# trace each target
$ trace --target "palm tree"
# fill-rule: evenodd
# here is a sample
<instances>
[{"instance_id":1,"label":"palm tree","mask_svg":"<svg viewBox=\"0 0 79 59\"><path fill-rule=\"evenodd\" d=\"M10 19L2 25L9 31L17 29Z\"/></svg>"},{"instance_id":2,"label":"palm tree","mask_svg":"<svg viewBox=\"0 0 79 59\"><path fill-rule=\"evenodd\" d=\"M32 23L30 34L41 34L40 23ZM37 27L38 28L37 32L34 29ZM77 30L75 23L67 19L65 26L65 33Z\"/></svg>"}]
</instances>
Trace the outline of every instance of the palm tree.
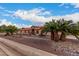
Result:
<instances>
[{"instance_id":1,"label":"palm tree","mask_svg":"<svg viewBox=\"0 0 79 59\"><path fill-rule=\"evenodd\" d=\"M59 29L59 32L61 32L60 39L60 40L64 41L66 36L67 33L68 35L68 30L71 30L69 29L71 25L72 27L73 21L71 20L67 21L63 19L61 19L57 21Z\"/></svg>"},{"instance_id":2,"label":"palm tree","mask_svg":"<svg viewBox=\"0 0 79 59\"><path fill-rule=\"evenodd\" d=\"M43 28L42 29L40 32L39 36L46 36L48 31L48 29L47 31L45 27Z\"/></svg>"},{"instance_id":3,"label":"palm tree","mask_svg":"<svg viewBox=\"0 0 79 59\"><path fill-rule=\"evenodd\" d=\"M66 36L66 34L71 34L77 37L78 39L78 36L77 36L79 33L78 34L79 30L79 25L78 27L75 23L75 27L73 22L74 21L70 20L69 21L62 19L58 20L53 20L49 22L46 22L44 26L44 31L47 32L51 32L51 40L59 41L58 40L64 41ZM62 35L58 35L59 31L61 34ZM59 38L59 36L60 36L60 37Z\"/></svg>"},{"instance_id":4,"label":"palm tree","mask_svg":"<svg viewBox=\"0 0 79 59\"><path fill-rule=\"evenodd\" d=\"M44 32L51 32L51 40L59 41L57 40L59 40L58 31L59 28L58 25L55 20L51 20L53 21L47 22L45 23L44 28Z\"/></svg>"},{"instance_id":5,"label":"palm tree","mask_svg":"<svg viewBox=\"0 0 79 59\"><path fill-rule=\"evenodd\" d=\"M74 36L79 40L79 36L78 38L79 32L79 22L78 22L74 24L71 24L73 25L69 28L68 32Z\"/></svg>"}]
</instances>

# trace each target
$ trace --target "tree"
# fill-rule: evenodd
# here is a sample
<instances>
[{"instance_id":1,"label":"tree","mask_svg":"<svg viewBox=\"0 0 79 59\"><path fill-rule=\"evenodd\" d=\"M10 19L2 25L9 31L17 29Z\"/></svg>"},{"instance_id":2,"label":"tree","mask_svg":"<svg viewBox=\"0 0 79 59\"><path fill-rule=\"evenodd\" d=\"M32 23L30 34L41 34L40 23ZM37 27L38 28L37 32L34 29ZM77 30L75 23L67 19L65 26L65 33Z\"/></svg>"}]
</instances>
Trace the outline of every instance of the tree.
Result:
<instances>
[{"instance_id":1,"label":"tree","mask_svg":"<svg viewBox=\"0 0 79 59\"><path fill-rule=\"evenodd\" d=\"M61 19L57 21L59 29L58 31L61 32L60 39L60 40L64 41L66 36L66 35L70 29L71 25L72 27L73 21L71 20L67 20L69 21L62 19Z\"/></svg>"},{"instance_id":2,"label":"tree","mask_svg":"<svg viewBox=\"0 0 79 59\"><path fill-rule=\"evenodd\" d=\"M9 25L8 27L7 25L5 29L6 35L14 35L12 34L18 30L17 27L13 26L14 25Z\"/></svg>"},{"instance_id":3,"label":"tree","mask_svg":"<svg viewBox=\"0 0 79 59\"><path fill-rule=\"evenodd\" d=\"M44 32L51 32L51 40L53 40L58 41L59 37L58 35L58 31L59 27L58 26L58 22L57 24L55 20L51 20L53 21L47 22L45 23L44 28Z\"/></svg>"},{"instance_id":4,"label":"tree","mask_svg":"<svg viewBox=\"0 0 79 59\"><path fill-rule=\"evenodd\" d=\"M79 36L78 38L79 34L79 22L78 22L74 24L71 24L73 25L69 28L68 32L74 36L79 40Z\"/></svg>"},{"instance_id":5,"label":"tree","mask_svg":"<svg viewBox=\"0 0 79 59\"><path fill-rule=\"evenodd\" d=\"M0 32L4 32L6 27L6 25L1 25L0 28Z\"/></svg>"},{"instance_id":6,"label":"tree","mask_svg":"<svg viewBox=\"0 0 79 59\"><path fill-rule=\"evenodd\" d=\"M78 34L79 36L79 22L77 23L73 23L73 21L71 20L67 20L69 21L62 19L58 19L60 20L53 20L49 22L46 22L44 26L44 32L51 32L51 40L60 41L58 40L64 41L66 36L66 34L70 34L75 36L75 37L79 39ZM60 34L62 35L58 35L58 32L62 33ZM59 36L60 36L60 37L59 38Z\"/></svg>"}]
</instances>

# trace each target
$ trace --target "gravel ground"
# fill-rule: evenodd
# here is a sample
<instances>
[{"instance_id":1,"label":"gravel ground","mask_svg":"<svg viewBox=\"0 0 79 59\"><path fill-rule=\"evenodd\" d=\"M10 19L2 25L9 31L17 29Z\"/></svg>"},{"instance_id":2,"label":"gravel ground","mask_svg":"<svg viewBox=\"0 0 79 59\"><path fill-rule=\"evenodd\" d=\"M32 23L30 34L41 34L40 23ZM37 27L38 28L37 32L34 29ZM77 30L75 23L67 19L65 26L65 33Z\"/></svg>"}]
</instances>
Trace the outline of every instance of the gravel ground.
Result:
<instances>
[{"instance_id":1,"label":"gravel ground","mask_svg":"<svg viewBox=\"0 0 79 59\"><path fill-rule=\"evenodd\" d=\"M0 56L7 56L5 53L1 48L0 51Z\"/></svg>"},{"instance_id":2,"label":"gravel ground","mask_svg":"<svg viewBox=\"0 0 79 59\"><path fill-rule=\"evenodd\" d=\"M66 39L66 41L64 42L58 41L60 42L51 41L50 38L41 37L35 36L29 36L25 35L21 36L17 35L11 36L6 36L0 35L0 37L7 38L7 39L19 42L23 44L31 46L45 51L56 54L60 56L79 56L79 41L77 40L70 39Z\"/></svg>"}]
</instances>

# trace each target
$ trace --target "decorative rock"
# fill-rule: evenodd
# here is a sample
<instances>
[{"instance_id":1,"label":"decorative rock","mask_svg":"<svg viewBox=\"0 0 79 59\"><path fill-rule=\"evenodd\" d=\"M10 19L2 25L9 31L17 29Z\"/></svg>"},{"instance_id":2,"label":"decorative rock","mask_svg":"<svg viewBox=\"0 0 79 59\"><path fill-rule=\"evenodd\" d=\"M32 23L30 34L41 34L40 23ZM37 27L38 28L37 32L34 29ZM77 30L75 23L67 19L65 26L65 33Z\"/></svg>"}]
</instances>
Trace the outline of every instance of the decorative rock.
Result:
<instances>
[{"instance_id":1,"label":"decorative rock","mask_svg":"<svg viewBox=\"0 0 79 59\"><path fill-rule=\"evenodd\" d=\"M79 50L75 52L77 53L78 54L79 54Z\"/></svg>"}]
</instances>

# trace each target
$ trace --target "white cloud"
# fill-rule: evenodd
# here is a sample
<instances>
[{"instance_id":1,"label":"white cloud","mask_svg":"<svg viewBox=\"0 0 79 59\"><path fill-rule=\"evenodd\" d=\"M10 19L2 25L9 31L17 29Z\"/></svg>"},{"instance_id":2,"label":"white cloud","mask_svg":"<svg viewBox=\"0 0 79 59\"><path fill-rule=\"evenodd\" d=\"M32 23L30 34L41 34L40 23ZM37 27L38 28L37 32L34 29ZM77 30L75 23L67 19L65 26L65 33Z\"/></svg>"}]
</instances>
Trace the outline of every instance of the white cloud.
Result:
<instances>
[{"instance_id":1,"label":"white cloud","mask_svg":"<svg viewBox=\"0 0 79 59\"><path fill-rule=\"evenodd\" d=\"M62 3L58 6L64 6L65 3Z\"/></svg>"},{"instance_id":2,"label":"white cloud","mask_svg":"<svg viewBox=\"0 0 79 59\"><path fill-rule=\"evenodd\" d=\"M41 19L38 20L38 21L37 21L38 18L40 18L38 17L36 20L34 20L37 23L37 25L40 25L40 26L46 22L51 21L52 19L59 20L60 18L64 18L65 20L73 20L75 22L79 21L79 13L73 13L73 14L63 15L63 16L50 16L51 17L45 18L45 19L42 19L42 17L40 15ZM26 25L26 24L14 24L11 22L6 20L6 19L0 19L0 26L4 24L6 25L15 25L16 27L18 27L18 28L22 28L22 27L31 27L32 25ZM34 17L33 18L35 19ZM43 20L41 21L41 20ZM36 16L35 16L36 17ZM31 20L31 19L30 20Z\"/></svg>"},{"instance_id":3,"label":"white cloud","mask_svg":"<svg viewBox=\"0 0 79 59\"><path fill-rule=\"evenodd\" d=\"M65 6L65 8L69 8L69 6Z\"/></svg>"},{"instance_id":4,"label":"white cloud","mask_svg":"<svg viewBox=\"0 0 79 59\"><path fill-rule=\"evenodd\" d=\"M14 11L12 11L5 9L4 11L8 12L9 13L14 13Z\"/></svg>"},{"instance_id":5,"label":"white cloud","mask_svg":"<svg viewBox=\"0 0 79 59\"><path fill-rule=\"evenodd\" d=\"M25 10L27 11L23 10L17 10L14 15L17 17L19 17L23 19L23 20L27 20L35 22L39 23L37 22L42 23L43 23L53 20L51 19L56 19L65 18L67 20L73 20L74 22L79 21L79 13L67 14L68 15L58 16L48 16L50 17L39 16L40 12L42 15L43 13L41 9L35 9L31 10L27 10L29 11ZM45 11L43 12L46 13L50 15L52 13ZM44 9L43 8L43 10L44 10Z\"/></svg>"},{"instance_id":6,"label":"white cloud","mask_svg":"<svg viewBox=\"0 0 79 59\"><path fill-rule=\"evenodd\" d=\"M0 9L6 9L4 7L0 6Z\"/></svg>"},{"instance_id":7,"label":"white cloud","mask_svg":"<svg viewBox=\"0 0 79 59\"><path fill-rule=\"evenodd\" d=\"M31 25L20 24L12 24L15 26L19 28L25 28L28 27L26 28L33 26Z\"/></svg>"},{"instance_id":8,"label":"white cloud","mask_svg":"<svg viewBox=\"0 0 79 59\"><path fill-rule=\"evenodd\" d=\"M79 3L72 3L70 4L74 6L74 8L79 8Z\"/></svg>"},{"instance_id":9,"label":"white cloud","mask_svg":"<svg viewBox=\"0 0 79 59\"><path fill-rule=\"evenodd\" d=\"M47 11L44 12L39 14L40 15L51 15L51 12Z\"/></svg>"},{"instance_id":10,"label":"white cloud","mask_svg":"<svg viewBox=\"0 0 79 59\"><path fill-rule=\"evenodd\" d=\"M13 24L12 22L8 21L6 20L8 19L0 19L0 26L3 25L7 25L5 26L12 25L13 25L19 28L27 27L31 27L33 25L29 25L21 24Z\"/></svg>"},{"instance_id":11,"label":"white cloud","mask_svg":"<svg viewBox=\"0 0 79 59\"><path fill-rule=\"evenodd\" d=\"M7 9L1 6L0 5L0 9L1 9L6 12L10 13L14 13L14 11L7 10Z\"/></svg>"},{"instance_id":12,"label":"white cloud","mask_svg":"<svg viewBox=\"0 0 79 59\"><path fill-rule=\"evenodd\" d=\"M78 22L79 20L79 13L72 13L74 14L70 14L61 16L52 16L52 18L57 19L65 18L63 19L67 20L73 20L74 22Z\"/></svg>"},{"instance_id":13,"label":"white cloud","mask_svg":"<svg viewBox=\"0 0 79 59\"><path fill-rule=\"evenodd\" d=\"M49 11L45 11L45 9L44 8L36 8L31 10L18 10L14 13L15 16L18 17L22 18L23 20L29 20L34 22L46 22L50 20L51 17L44 17L44 16L41 16L42 14L45 14L46 15L50 14L50 12ZM41 15L40 15L41 14ZM40 16L39 15L40 15Z\"/></svg>"},{"instance_id":14,"label":"white cloud","mask_svg":"<svg viewBox=\"0 0 79 59\"><path fill-rule=\"evenodd\" d=\"M2 14L2 16L11 16L11 14Z\"/></svg>"},{"instance_id":15,"label":"white cloud","mask_svg":"<svg viewBox=\"0 0 79 59\"><path fill-rule=\"evenodd\" d=\"M64 6L65 8L69 8L69 5L66 5L69 3L62 3L58 6L60 7Z\"/></svg>"},{"instance_id":16,"label":"white cloud","mask_svg":"<svg viewBox=\"0 0 79 59\"><path fill-rule=\"evenodd\" d=\"M16 11L12 11L5 8L1 6L0 5L0 9L4 11L3 12L2 11L0 15L3 16L12 17L10 18L15 19L15 16L14 18L13 13Z\"/></svg>"},{"instance_id":17,"label":"white cloud","mask_svg":"<svg viewBox=\"0 0 79 59\"><path fill-rule=\"evenodd\" d=\"M5 19L0 19L0 26L3 25L8 25L6 26L13 24Z\"/></svg>"}]
</instances>

